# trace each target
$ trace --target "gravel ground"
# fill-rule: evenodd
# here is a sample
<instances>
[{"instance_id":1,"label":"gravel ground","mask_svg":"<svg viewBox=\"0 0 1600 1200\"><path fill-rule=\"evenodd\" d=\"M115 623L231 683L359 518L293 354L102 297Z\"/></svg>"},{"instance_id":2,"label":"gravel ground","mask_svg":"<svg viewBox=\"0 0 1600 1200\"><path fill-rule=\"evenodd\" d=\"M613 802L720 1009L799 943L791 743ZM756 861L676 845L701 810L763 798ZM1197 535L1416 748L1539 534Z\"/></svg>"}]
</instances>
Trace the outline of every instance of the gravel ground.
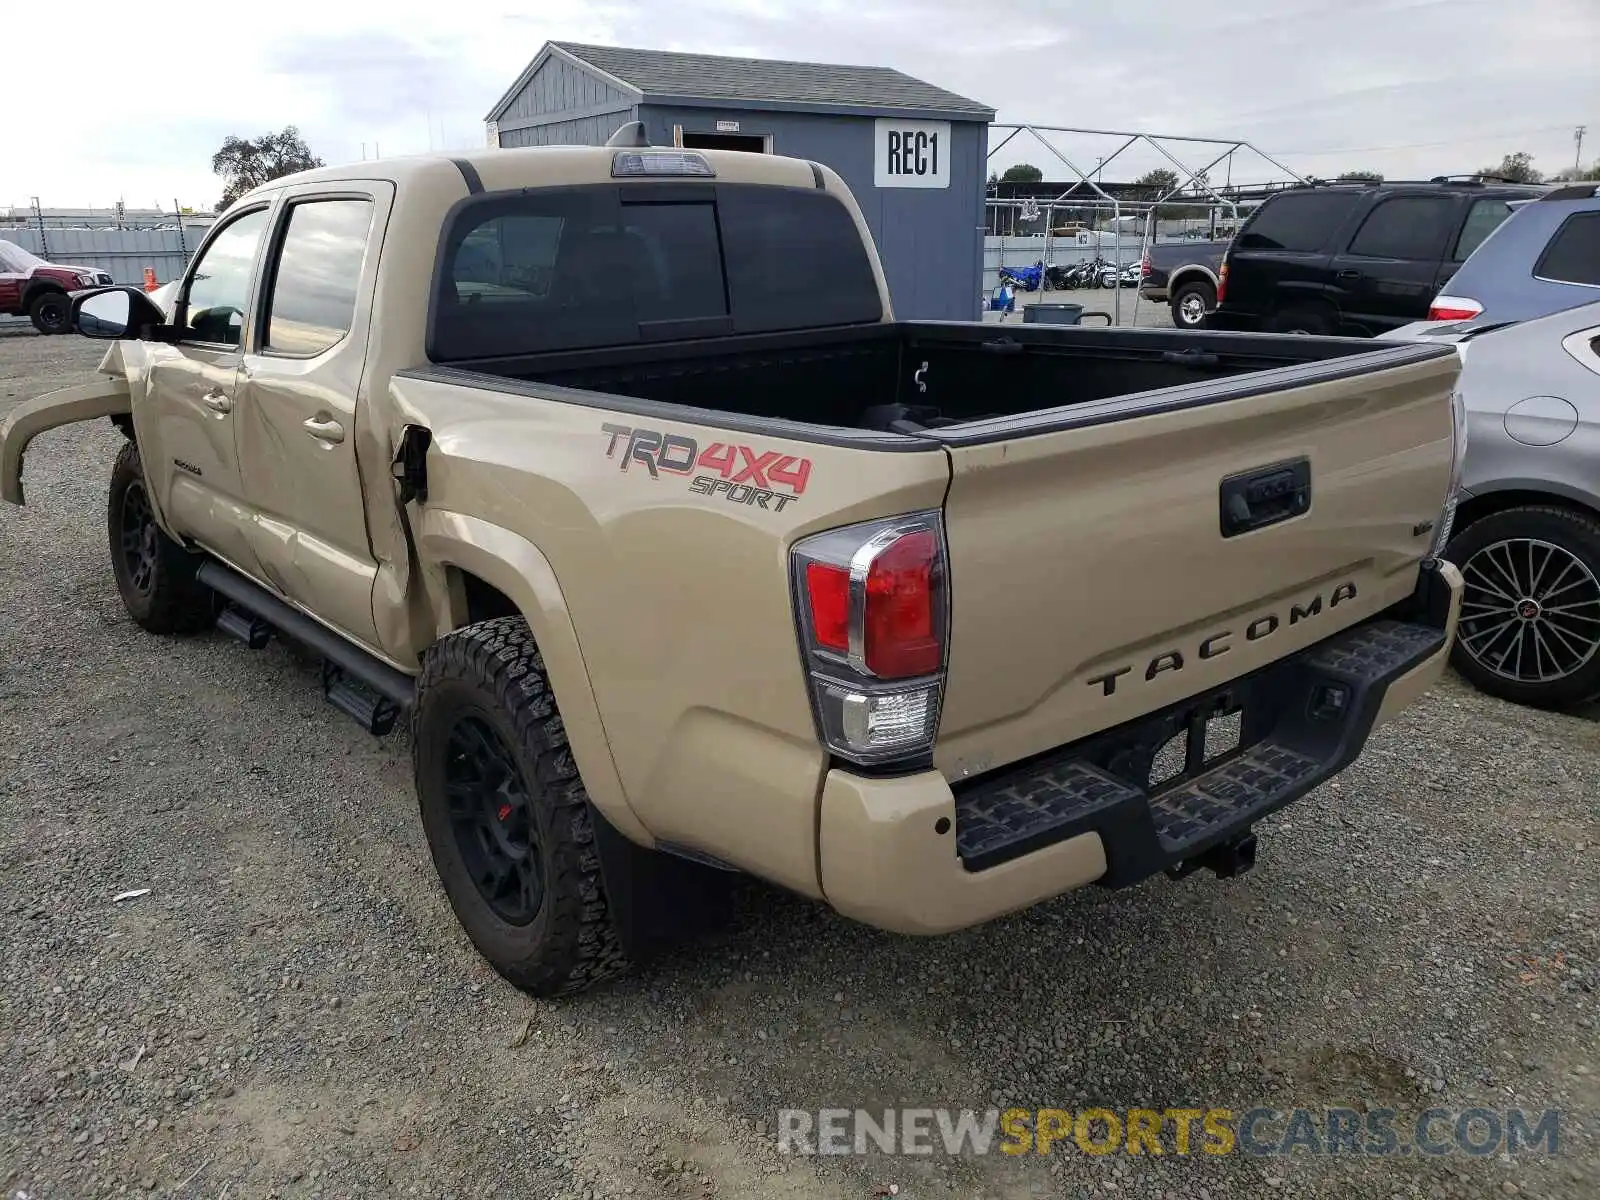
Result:
<instances>
[{"instance_id":1,"label":"gravel ground","mask_svg":"<svg viewBox=\"0 0 1600 1200\"><path fill-rule=\"evenodd\" d=\"M731 927L604 991L561 1004L538 1003L506 986L473 954L436 885L418 825L404 737L373 741L321 703L313 664L277 645L256 655L217 634L174 642L142 634L123 614L106 563L103 490L120 435L99 421L45 434L28 458L29 507L0 513L0 1197L81 1200L136 1194L191 1197L775 1197L781 1200L899 1197L1533 1196L1592 1200L1600 1191L1595 1115L1600 1109L1600 740L1592 718L1531 713L1480 697L1453 679L1379 737L1345 776L1264 825L1260 866L1241 880L1157 880L1129 893L1086 891L966 934L920 941L866 931L812 904L751 887ZM1563 1109L1559 1156L1410 1158L1090 1157L1067 1147L1048 1157L808 1159L777 1155L771 1139L778 1107L985 1106L1334 1106ZM0 407L86 376L99 355L93 343L29 335L0 337Z\"/></svg>"}]
</instances>

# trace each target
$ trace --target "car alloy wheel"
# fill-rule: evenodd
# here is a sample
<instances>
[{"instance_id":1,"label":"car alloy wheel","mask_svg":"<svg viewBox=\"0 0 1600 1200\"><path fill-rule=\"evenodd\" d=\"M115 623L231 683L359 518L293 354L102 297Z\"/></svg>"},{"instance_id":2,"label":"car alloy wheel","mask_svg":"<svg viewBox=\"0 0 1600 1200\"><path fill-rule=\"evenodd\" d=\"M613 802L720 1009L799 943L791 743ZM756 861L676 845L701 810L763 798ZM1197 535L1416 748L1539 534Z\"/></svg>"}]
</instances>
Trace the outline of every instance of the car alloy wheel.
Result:
<instances>
[{"instance_id":1,"label":"car alloy wheel","mask_svg":"<svg viewBox=\"0 0 1600 1200\"><path fill-rule=\"evenodd\" d=\"M462 859L481 896L498 917L512 925L525 925L533 921L543 901L544 891L540 849L528 788L509 748L490 724L478 716L464 715L452 726L447 745L446 784L450 818Z\"/></svg>"},{"instance_id":2,"label":"car alloy wheel","mask_svg":"<svg viewBox=\"0 0 1600 1200\"><path fill-rule=\"evenodd\" d=\"M1200 293L1192 292L1183 297L1180 303L1180 316L1183 324L1187 326L1199 326L1207 313L1205 303Z\"/></svg>"},{"instance_id":3,"label":"car alloy wheel","mask_svg":"<svg viewBox=\"0 0 1600 1200\"><path fill-rule=\"evenodd\" d=\"M1457 643L1484 669L1513 683L1546 684L1572 675L1593 659L1600 646L1600 581L1583 561L1563 547L1541 539L1521 538L1496 541L1472 554L1462 568L1464 587Z\"/></svg>"}]
</instances>

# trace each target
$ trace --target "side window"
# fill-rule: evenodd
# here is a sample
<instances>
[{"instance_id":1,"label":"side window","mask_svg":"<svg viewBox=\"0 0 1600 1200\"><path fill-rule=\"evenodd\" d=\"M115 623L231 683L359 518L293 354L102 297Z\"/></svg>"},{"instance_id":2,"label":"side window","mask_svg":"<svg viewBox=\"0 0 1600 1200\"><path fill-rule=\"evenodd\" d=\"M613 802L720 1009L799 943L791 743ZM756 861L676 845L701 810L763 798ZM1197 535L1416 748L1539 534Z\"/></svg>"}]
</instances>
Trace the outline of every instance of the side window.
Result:
<instances>
[{"instance_id":1,"label":"side window","mask_svg":"<svg viewBox=\"0 0 1600 1200\"><path fill-rule=\"evenodd\" d=\"M1355 256L1420 261L1437 261L1441 256L1457 210L1456 201L1450 197L1404 196L1383 200L1370 212L1353 238L1348 253Z\"/></svg>"},{"instance_id":2,"label":"side window","mask_svg":"<svg viewBox=\"0 0 1600 1200\"><path fill-rule=\"evenodd\" d=\"M238 218L220 232L200 257L190 278L187 295L186 334L192 340L234 346L241 342L253 266L267 223L267 209L260 209Z\"/></svg>"},{"instance_id":3,"label":"side window","mask_svg":"<svg viewBox=\"0 0 1600 1200\"><path fill-rule=\"evenodd\" d=\"M1600 211L1578 212L1568 216L1558 229L1538 261L1533 273L1541 279L1600 287Z\"/></svg>"},{"instance_id":4,"label":"side window","mask_svg":"<svg viewBox=\"0 0 1600 1200\"><path fill-rule=\"evenodd\" d=\"M287 224L273 273L268 308L266 350L293 355L316 355L342 341L352 324L373 210L372 201L361 199L297 201L288 209Z\"/></svg>"},{"instance_id":5,"label":"side window","mask_svg":"<svg viewBox=\"0 0 1600 1200\"><path fill-rule=\"evenodd\" d=\"M1504 199L1481 199L1473 202L1451 257L1454 262L1464 262L1493 231L1511 214L1512 210Z\"/></svg>"},{"instance_id":6,"label":"side window","mask_svg":"<svg viewBox=\"0 0 1600 1200\"><path fill-rule=\"evenodd\" d=\"M1263 203L1245 226L1238 239L1238 248L1308 252L1319 250L1325 246L1334 230L1348 215L1357 201L1359 193L1342 191L1312 192L1279 196Z\"/></svg>"}]
</instances>

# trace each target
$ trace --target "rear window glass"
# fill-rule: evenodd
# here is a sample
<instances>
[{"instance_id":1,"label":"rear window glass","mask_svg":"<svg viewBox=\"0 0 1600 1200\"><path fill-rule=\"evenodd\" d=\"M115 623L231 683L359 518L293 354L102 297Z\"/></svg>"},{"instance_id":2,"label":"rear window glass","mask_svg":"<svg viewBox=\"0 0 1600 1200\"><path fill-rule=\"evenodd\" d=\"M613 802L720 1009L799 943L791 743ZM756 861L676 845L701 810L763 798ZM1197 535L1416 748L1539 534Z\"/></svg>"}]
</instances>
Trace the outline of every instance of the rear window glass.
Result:
<instances>
[{"instance_id":1,"label":"rear window glass","mask_svg":"<svg viewBox=\"0 0 1600 1200\"><path fill-rule=\"evenodd\" d=\"M722 266L716 207L710 203L624 205L620 252L629 262L636 318L640 323L725 317L729 310Z\"/></svg>"},{"instance_id":2,"label":"rear window glass","mask_svg":"<svg viewBox=\"0 0 1600 1200\"><path fill-rule=\"evenodd\" d=\"M458 210L445 236L435 277L428 356L438 362L627 344L670 337L770 331L876 321L883 315L875 278L852 217L840 201L818 190L696 184L555 189L486 197Z\"/></svg>"},{"instance_id":3,"label":"rear window glass","mask_svg":"<svg viewBox=\"0 0 1600 1200\"><path fill-rule=\"evenodd\" d=\"M857 227L845 206L825 192L759 187L720 187L719 204L730 294L733 299L736 330L741 333L877 321L883 316L877 285Z\"/></svg>"},{"instance_id":4,"label":"rear window glass","mask_svg":"<svg viewBox=\"0 0 1600 1200\"><path fill-rule=\"evenodd\" d=\"M1403 196L1382 200L1367 216L1350 243L1349 254L1356 256L1417 261L1433 261L1440 258L1458 210L1455 199L1448 197Z\"/></svg>"},{"instance_id":5,"label":"rear window glass","mask_svg":"<svg viewBox=\"0 0 1600 1200\"><path fill-rule=\"evenodd\" d=\"M1571 214L1560 226L1538 261L1534 274L1543 279L1596 286L1600 286L1600 211Z\"/></svg>"},{"instance_id":6,"label":"rear window glass","mask_svg":"<svg viewBox=\"0 0 1600 1200\"><path fill-rule=\"evenodd\" d=\"M1472 204L1452 254L1453 261L1464 262L1478 247L1513 211L1511 204L1505 199L1479 199Z\"/></svg>"},{"instance_id":7,"label":"rear window glass","mask_svg":"<svg viewBox=\"0 0 1600 1200\"><path fill-rule=\"evenodd\" d=\"M1323 248L1334 230L1345 218L1358 200L1358 194L1351 192L1330 191L1281 196L1263 203L1237 239L1239 248L1309 252Z\"/></svg>"}]
</instances>

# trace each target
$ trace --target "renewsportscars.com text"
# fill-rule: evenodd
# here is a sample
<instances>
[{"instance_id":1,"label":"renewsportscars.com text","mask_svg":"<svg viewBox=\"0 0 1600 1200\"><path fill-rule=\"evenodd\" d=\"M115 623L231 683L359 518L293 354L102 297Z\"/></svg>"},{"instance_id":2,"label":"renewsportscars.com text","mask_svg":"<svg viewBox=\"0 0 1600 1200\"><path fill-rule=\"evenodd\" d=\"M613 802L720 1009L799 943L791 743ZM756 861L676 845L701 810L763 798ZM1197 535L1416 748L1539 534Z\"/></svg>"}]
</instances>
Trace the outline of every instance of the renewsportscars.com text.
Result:
<instances>
[{"instance_id":1,"label":"renewsportscars.com text","mask_svg":"<svg viewBox=\"0 0 1600 1200\"><path fill-rule=\"evenodd\" d=\"M1296 1153L1380 1157L1467 1155L1532 1152L1554 1155L1559 1152L1560 1112L1472 1108L1458 1111L1435 1108L1410 1116L1387 1108L1202 1109L1186 1108L1113 1110L1093 1107L1076 1110L1051 1108L972 1111L941 1108L778 1110L778 1152L805 1155L979 1155L1120 1154L1157 1156L1222 1155L1282 1156Z\"/></svg>"}]
</instances>

